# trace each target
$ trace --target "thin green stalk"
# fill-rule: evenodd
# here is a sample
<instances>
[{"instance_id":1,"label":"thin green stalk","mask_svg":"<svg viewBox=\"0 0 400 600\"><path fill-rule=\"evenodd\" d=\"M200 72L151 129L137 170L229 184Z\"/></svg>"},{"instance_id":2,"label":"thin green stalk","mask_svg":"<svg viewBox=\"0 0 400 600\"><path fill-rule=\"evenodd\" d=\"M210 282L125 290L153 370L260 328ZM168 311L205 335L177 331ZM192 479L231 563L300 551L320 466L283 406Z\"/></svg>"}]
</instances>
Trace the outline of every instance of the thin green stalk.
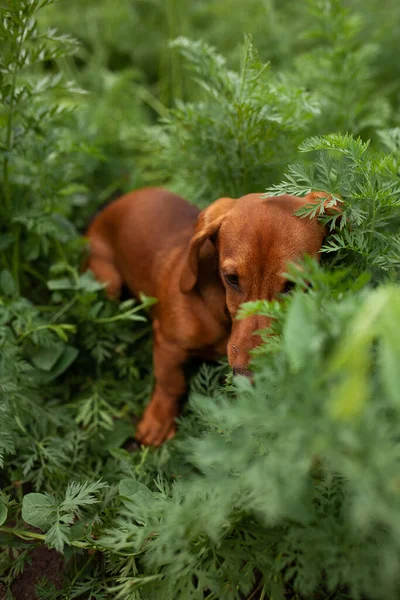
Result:
<instances>
[{"instance_id":1,"label":"thin green stalk","mask_svg":"<svg viewBox=\"0 0 400 600\"><path fill-rule=\"evenodd\" d=\"M140 85L135 86L136 91L136 95L144 102L157 114L161 117L166 117L168 114L168 110L163 103L158 100L148 89Z\"/></svg>"},{"instance_id":2,"label":"thin green stalk","mask_svg":"<svg viewBox=\"0 0 400 600\"><path fill-rule=\"evenodd\" d=\"M260 600L264 600L266 593L266 583L265 583L262 589L260 597Z\"/></svg>"},{"instance_id":3,"label":"thin green stalk","mask_svg":"<svg viewBox=\"0 0 400 600\"><path fill-rule=\"evenodd\" d=\"M240 103L242 100L243 92L246 78L247 70L249 55L249 39L246 35L244 45L244 51L243 64L241 65L240 80L238 94L238 102Z\"/></svg>"},{"instance_id":4,"label":"thin green stalk","mask_svg":"<svg viewBox=\"0 0 400 600\"><path fill-rule=\"evenodd\" d=\"M33 540L45 541L46 537L45 534L40 534L35 532L24 530L16 529L4 526L0 526L0 532L11 534L16 536L26 541ZM76 547L86 549L100 549L94 544L89 544L85 542L77 541L71 541L70 544Z\"/></svg>"},{"instance_id":5,"label":"thin green stalk","mask_svg":"<svg viewBox=\"0 0 400 600\"><path fill-rule=\"evenodd\" d=\"M14 535L19 538L26 541L33 540L37 540L42 542L46 542L46 535L30 531L4 526L0 526L0 532ZM110 549L109 548L102 546L97 543L87 542L76 540L72 540L68 543L72 546L83 549L92 550L103 552ZM120 552L112 549L112 553L118 556L129 558L133 556L139 556L143 552L128 553Z\"/></svg>"},{"instance_id":6,"label":"thin green stalk","mask_svg":"<svg viewBox=\"0 0 400 600\"><path fill-rule=\"evenodd\" d=\"M67 263L68 262L63 248L62 245L59 240L56 239L55 242L56 247L60 256L63 261ZM76 277L73 278L76 280Z\"/></svg>"},{"instance_id":7,"label":"thin green stalk","mask_svg":"<svg viewBox=\"0 0 400 600\"><path fill-rule=\"evenodd\" d=\"M139 311L143 308L141 305L139 305L128 311L122 313L111 317L105 317L99 318L92 320L96 323L100 324L111 323L122 320L126 320ZM138 315L134 320L146 321L146 319Z\"/></svg>"},{"instance_id":8,"label":"thin green stalk","mask_svg":"<svg viewBox=\"0 0 400 600\"><path fill-rule=\"evenodd\" d=\"M78 295L77 294L71 298L54 316L53 318L53 322L57 321L75 304L78 299Z\"/></svg>"},{"instance_id":9,"label":"thin green stalk","mask_svg":"<svg viewBox=\"0 0 400 600\"><path fill-rule=\"evenodd\" d=\"M115 181L114 181L103 190L99 192L98 197L98 205L100 206L110 198L113 194L119 190L121 186L123 186L125 182L125 177L122 177Z\"/></svg>"},{"instance_id":10,"label":"thin green stalk","mask_svg":"<svg viewBox=\"0 0 400 600\"><path fill-rule=\"evenodd\" d=\"M19 45L19 52L17 52L16 64L12 79L10 104L7 118L5 146L6 150L3 166L3 179L4 197L8 211L11 212L11 197L9 181L9 154L12 148L12 132L15 98L15 94L17 75L21 43Z\"/></svg>"},{"instance_id":11,"label":"thin green stalk","mask_svg":"<svg viewBox=\"0 0 400 600\"><path fill-rule=\"evenodd\" d=\"M6 150L3 166L3 181L4 195L8 210L11 212L11 197L9 181L9 155L12 149L13 144L12 137L13 123L15 103L15 95L18 73L20 69L20 61L22 48L24 37L25 27L23 27L20 33L15 62L15 66L11 82L10 103L7 117L5 146Z\"/></svg>"},{"instance_id":12,"label":"thin green stalk","mask_svg":"<svg viewBox=\"0 0 400 600\"><path fill-rule=\"evenodd\" d=\"M184 34L183 27L180 26L184 19L183 13L184 7L183 3L179 6L178 0L169 0L165 3L166 29L166 48L161 54L159 78L164 88L162 97L166 105L171 106L173 99L183 99L184 95L184 90L182 72L182 62L179 53L168 48L168 42L179 36Z\"/></svg>"},{"instance_id":13,"label":"thin green stalk","mask_svg":"<svg viewBox=\"0 0 400 600\"><path fill-rule=\"evenodd\" d=\"M20 295L20 238L21 228L20 224L16 224L15 229L15 239L13 248L12 263L12 270L15 284L16 288L16 295Z\"/></svg>"},{"instance_id":14,"label":"thin green stalk","mask_svg":"<svg viewBox=\"0 0 400 600\"><path fill-rule=\"evenodd\" d=\"M68 324L52 325L50 322L49 324L45 324L41 325L29 330L20 336L17 341L17 344L21 344L26 338L36 332L48 329L56 333L62 340L66 342L68 340L67 335L64 331L68 331L74 333L77 326Z\"/></svg>"},{"instance_id":15,"label":"thin green stalk","mask_svg":"<svg viewBox=\"0 0 400 600\"><path fill-rule=\"evenodd\" d=\"M12 204L9 174L9 158L13 148L13 133L14 117L16 102L16 96L15 96L18 74L21 67L20 63L22 48L25 37L25 20L19 31L19 40L17 46L15 64L11 82L10 103L7 117L5 146L6 150L3 165L3 186L6 208L10 217L12 210ZM16 225L14 230L15 236L12 257L12 270L17 293L19 296L20 290L20 250L19 246L20 242L20 225Z\"/></svg>"},{"instance_id":16,"label":"thin green stalk","mask_svg":"<svg viewBox=\"0 0 400 600\"><path fill-rule=\"evenodd\" d=\"M24 264L22 269L34 277L38 280L45 284L47 284L47 279L40 273L30 265L28 264ZM40 310L45 310L50 308L46 306L47 307L40 307ZM51 307L50 310L52 309Z\"/></svg>"},{"instance_id":17,"label":"thin green stalk","mask_svg":"<svg viewBox=\"0 0 400 600\"><path fill-rule=\"evenodd\" d=\"M84 564L80 570L76 572L76 573L71 582L70 587L71 589L73 586L90 564L93 560L95 555L93 554L91 554L88 559Z\"/></svg>"}]
</instances>

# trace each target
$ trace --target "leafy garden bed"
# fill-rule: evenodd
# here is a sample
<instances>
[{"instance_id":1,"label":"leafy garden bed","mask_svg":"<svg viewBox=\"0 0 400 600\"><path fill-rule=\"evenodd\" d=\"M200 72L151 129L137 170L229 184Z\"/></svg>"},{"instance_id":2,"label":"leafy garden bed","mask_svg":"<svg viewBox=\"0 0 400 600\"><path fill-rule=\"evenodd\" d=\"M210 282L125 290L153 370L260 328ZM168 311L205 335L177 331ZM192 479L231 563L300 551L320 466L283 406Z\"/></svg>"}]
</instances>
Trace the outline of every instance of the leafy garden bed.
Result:
<instances>
[{"instance_id":1,"label":"leafy garden bed","mask_svg":"<svg viewBox=\"0 0 400 600\"><path fill-rule=\"evenodd\" d=\"M82 36L81 26L62 4L44 0L13 0L2 7L1 120L0 297L0 598L85 599L163 600L284 599L394 599L399 597L400 512L399 431L400 292L398 281L400 258L400 136L397 101L398 79L390 69L388 31L399 9L391 3L379 29L374 26L375 3L312 2L298 10L296 22L289 4L267 9L288 37L294 37L300 23L308 23L310 36L290 43L291 55L262 39L257 18L253 23L264 53L274 56L272 67L264 65L247 37L238 60L224 33L228 62L208 43L216 37L211 5L194 2L184 15L203 42L179 38L164 50L172 68L168 76L143 82L135 69L146 68L157 49L141 38L131 56L130 31L114 8L89 2L79 20L93 24L98 13L115 34L105 28L96 47L96 29L79 46L70 35L46 28L53 21ZM319 265L305 259L303 272L288 271L296 290L281 303L261 301L243 307L242 316L255 312L273 317L274 337L266 337L254 356L255 383L232 377L225 363L201 365L191 376L190 395L179 421L178 436L158 450L133 447L134 419L140 416L152 387L150 324L145 313L152 300L109 302L94 277L81 271L85 255L84 228L100 205L120 192L147 183L164 184L203 206L224 194L238 195L254 190L302 195L310 190L326 190L344 202L341 221L320 213L331 230ZM124 2L120 12L158 31L147 12ZM265 10L254 0L250 3L255 12ZM168 97L181 100L169 108ZM232 31L239 26L231 14Z\"/></svg>"}]
</instances>

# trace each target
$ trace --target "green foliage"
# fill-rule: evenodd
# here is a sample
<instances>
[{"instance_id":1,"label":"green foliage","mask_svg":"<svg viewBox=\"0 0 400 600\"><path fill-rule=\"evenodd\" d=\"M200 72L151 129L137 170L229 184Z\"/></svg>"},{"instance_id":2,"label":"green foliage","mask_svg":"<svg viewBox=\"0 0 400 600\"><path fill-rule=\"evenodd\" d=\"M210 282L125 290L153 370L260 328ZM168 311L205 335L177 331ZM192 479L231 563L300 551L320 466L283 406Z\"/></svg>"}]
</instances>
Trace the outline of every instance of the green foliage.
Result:
<instances>
[{"instance_id":1,"label":"green foliage","mask_svg":"<svg viewBox=\"0 0 400 600\"><path fill-rule=\"evenodd\" d=\"M71 544L71 534L73 530L71 526L78 517L82 518L81 509L92 505L98 501L93 494L106 487L106 484L99 482L79 484L74 482L68 484L65 494L65 498L61 502L57 502L55 498L48 495L37 493L31 493L24 496L21 515L24 521L33 526L41 529L47 531L45 540L47 545L54 548L59 551L63 550L65 544Z\"/></svg>"},{"instance_id":2,"label":"green foliage","mask_svg":"<svg viewBox=\"0 0 400 600\"><path fill-rule=\"evenodd\" d=\"M341 217L335 211L323 220L332 231L336 226L336 232L331 235L324 247L323 252L336 252L335 264L347 264L361 270L368 269L372 272L383 269L393 276L397 276L399 271L400 251L399 229L400 225L400 190L397 176L399 165L398 156L380 152L369 152L368 143L363 143L360 138L355 139L348 135L330 134L332 135L307 139L299 148L302 152L318 152L311 165L295 165L291 166L285 180L280 184L270 187L269 191L274 194L286 193L302 195L312 189L323 190L331 193L341 204ZM318 204L309 206L298 212L305 217L323 213L324 199ZM381 137L395 143L395 130Z\"/></svg>"},{"instance_id":3,"label":"green foliage","mask_svg":"<svg viewBox=\"0 0 400 600\"><path fill-rule=\"evenodd\" d=\"M355 599L368 592L369 597L395 597L399 543L396 521L399 504L397 485L398 427L398 382L391 360L399 360L399 288L384 285L378 290L359 289L361 281L349 286L342 272L337 292L338 279L310 264L301 277L316 284L307 295L297 291L279 318L284 328L278 345L272 353L266 348L259 354L254 386L240 377L236 382L236 398L192 396L191 400L207 430L207 435L186 441L186 453L198 473L170 485L156 481L156 490L147 488L134 478L119 484L123 504L113 529L107 530L99 542L114 552L132 556L145 551L147 570L155 579L124 578L123 597L129 597L129 586L146 585L144 597L202 598L204 589L217 598L238 598L249 593L254 582L254 569L261 572L268 590L273 582L291 582L296 592L308 599L319 585L331 593L339 586L346 586ZM376 346L379 350L375 364L370 360ZM382 481L382 469L388 475ZM271 312L267 302L263 309Z\"/></svg>"},{"instance_id":4,"label":"green foliage","mask_svg":"<svg viewBox=\"0 0 400 600\"><path fill-rule=\"evenodd\" d=\"M319 101L321 109L318 132L351 131L354 135L386 126L390 117L391 109L384 89L377 87L373 79L378 68L373 64L379 61L380 46L366 36L366 23L368 11L354 11L350 5L339 0L309 0L309 21L302 37L310 43L310 48L295 58L294 65L295 78L309 89L313 89Z\"/></svg>"},{"instance_id":5,"label":"green foliage","mask_svg":"<svg viewBox=\"0 0 400 600\"><path fill-rule=\"evenodd\" d=\"M173 46L179 50L188 62L195 81L199 87L200 102L180 103L163 120L161 125L146 129L140 139L141 147L148 155L144 168L155 170L152 179L165 176L169 179L174 174L173 184L179 189L191 190L191 198L206 204L222 195L242 196L250 187L261 190L264 184L279 176L283 167L294 153L310 121L319 111L307 93L299 87L292 86L282 77L274 77L269 71L268 65L260 62L249 38L245 40L240 71L236 73L227 68L224 58L205 42L192 42L183 37L173 41Z\"/></svg>"},{"instance_id":6,"label":"green foliage","mask_svg":"<svg viewBox=\"0 0 400 600\"><path fill-rule=\"evenodd\" d=\"M62 590L41 577L36 584L36 596L48 600L80 598L133 600L354 599L395 600L399 595L399 425L400 297L398 281L400 257L400 132L398 122L399 65L394 61L399 7L390 0L380 4L380 23L376 22L377 1L312 0L302 3L264 1L124 2L94 1L12 0L1 5L0 152L0 590L12 598L13 585L41 545L65 553ZM240 316L258 313L273 319L253 357L254 382L227 374L226 362L203 366L191 377L189 400L180 418L177 438L156 450L142 447L133 453L124 448L150 395L152 383L150 325L145 314L155 299L109 303L91 274L82 272L86 243L79 236L98 207L119 192L147 182L166 183L201 205L223 195L262 191L303 195L312 190L330 191L332 199L303 208L298 217L322 219L327 231L320 265L306 258L301 269L289 264L287 277L295 283L295 292L272 302L262 300L242 306Z\"/></svg>"}]
</instances>

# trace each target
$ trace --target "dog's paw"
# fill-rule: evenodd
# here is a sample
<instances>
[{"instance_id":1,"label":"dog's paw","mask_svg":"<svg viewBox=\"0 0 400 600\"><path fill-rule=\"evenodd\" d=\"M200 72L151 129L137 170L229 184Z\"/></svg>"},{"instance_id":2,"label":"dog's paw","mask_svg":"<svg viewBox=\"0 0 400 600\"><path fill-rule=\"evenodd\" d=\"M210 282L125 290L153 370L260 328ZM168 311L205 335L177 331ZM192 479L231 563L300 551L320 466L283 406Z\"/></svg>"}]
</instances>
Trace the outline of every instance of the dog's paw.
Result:
<instances>
[{"instance_id":1,"label":"dog's paw","mask_svg":"<svg viewBox=\"0 0 400 600\"><path fill-rule=\"evenodd\" d=\"M141 421L139 422L135 436L135 439L141 444L149 446L160 446L165 441L174 437L176 432L175 415L169 416L164 415L162 419L152 410L150 405L146 410Z\"/></svg>"}]
</instances>

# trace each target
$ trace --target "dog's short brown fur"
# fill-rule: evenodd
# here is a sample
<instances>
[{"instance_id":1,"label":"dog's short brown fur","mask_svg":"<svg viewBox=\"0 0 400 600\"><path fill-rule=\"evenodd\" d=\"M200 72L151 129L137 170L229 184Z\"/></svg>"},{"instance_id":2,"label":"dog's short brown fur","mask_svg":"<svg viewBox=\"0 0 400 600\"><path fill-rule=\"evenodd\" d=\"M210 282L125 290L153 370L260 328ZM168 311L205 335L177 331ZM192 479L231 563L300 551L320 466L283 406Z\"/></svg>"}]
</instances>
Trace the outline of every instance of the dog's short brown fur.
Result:
<instances>
[{"instance_id":1,"label":"dog's short brown fur","mask_svg":"<svg viewBox=\"0 0 400 600\"><path fill-rule=\"evenodd\" d=\"M99 280L107 284L108 296L118 298L124 282L135 296L142 292L159 300L152 310L154 337L154 355L155 389L137 430L136 439L146 445L158 445L174 436L179 400L186 388L182 365L191 357L218 358L228 353L229 362L235 372L247 374L249 353L261 340L254 332L268 325L266 317L252 316L242 320L234 320L239 307L244 302L259 299L274 299L285 289L286 282L282 274L286 271L288 262L302 258L306 254L317 258L325 233L323 225L316 219L302 219L293 215L298 208L328 194L316 192L302 198L287 195L265 199L258 194L250 194L238 199L220 198L202 212L177 195L159 188L144 188L125 195L107 206L94 220L87 231L90 247L88 266Z\"/></svg>"}]
</instances>

